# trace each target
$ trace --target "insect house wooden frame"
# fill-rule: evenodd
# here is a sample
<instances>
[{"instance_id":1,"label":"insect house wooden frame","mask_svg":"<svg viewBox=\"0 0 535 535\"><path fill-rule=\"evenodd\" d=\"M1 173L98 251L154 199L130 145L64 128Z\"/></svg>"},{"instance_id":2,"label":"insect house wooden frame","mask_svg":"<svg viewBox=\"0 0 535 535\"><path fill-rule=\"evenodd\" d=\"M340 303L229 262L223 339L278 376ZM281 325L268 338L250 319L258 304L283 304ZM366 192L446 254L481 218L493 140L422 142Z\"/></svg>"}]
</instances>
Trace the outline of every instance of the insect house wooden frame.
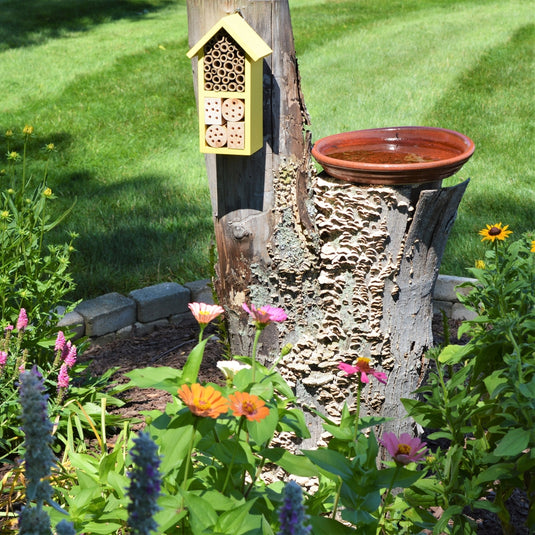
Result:
<instances>
[{"instance_id":1,"label":"insect house wooden frame","mask_svg":"<svg viewBox=\"0 0 535 535\"><path fill-rule=\"evenodd\" d=\"M198 103L200 152L210 153L248 156L259 150L263 145L263 58L273 52L270 48L238 13L221 18L187 53L189 58L197 57L198 65Z\"/></svg>"}]
</instances>

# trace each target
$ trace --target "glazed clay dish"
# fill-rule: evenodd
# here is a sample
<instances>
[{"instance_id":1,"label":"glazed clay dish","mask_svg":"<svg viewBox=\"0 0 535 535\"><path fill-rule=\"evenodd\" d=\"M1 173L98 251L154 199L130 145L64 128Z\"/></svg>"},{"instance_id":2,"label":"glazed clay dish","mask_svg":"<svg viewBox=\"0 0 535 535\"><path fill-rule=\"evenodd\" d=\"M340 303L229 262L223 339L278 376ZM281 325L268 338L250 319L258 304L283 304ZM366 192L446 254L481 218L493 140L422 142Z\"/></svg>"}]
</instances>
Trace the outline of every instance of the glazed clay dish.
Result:
<instances>
[{"instance_id":1,"label":"glazed clay dish","mask_svg":"<svg viewBox=\"0 0 535 535\"><path fill-rule=\"evenodd\" d=\"M464 135L452 130L433 127L413 126L403 126L362 130L337 134L320 139L313 145L312 154L328 175L351 182L363 184L376 184L391 185L430 182L444 179L458 172L473 154L475 146L472 140Z\"/></svg>"}]
</instances>

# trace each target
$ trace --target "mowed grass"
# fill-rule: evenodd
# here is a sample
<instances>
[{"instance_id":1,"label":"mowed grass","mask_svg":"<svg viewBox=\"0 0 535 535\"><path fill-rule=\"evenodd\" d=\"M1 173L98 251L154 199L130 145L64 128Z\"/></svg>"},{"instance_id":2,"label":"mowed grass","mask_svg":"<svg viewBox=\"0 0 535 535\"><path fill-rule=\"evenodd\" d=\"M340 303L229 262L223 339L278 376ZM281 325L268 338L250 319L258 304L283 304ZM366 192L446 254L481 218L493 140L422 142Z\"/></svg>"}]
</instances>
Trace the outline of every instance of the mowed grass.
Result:
<instances>
[{"instance_id":1,"label":"mowed grass","mask_svg":"<svg viewBox=\"0 0 535 535\"><path fill-rule=\"evenodd\" d=\"M0 131L32 124L36 129L35 146L53 141L59 150L52 164L51 185L57 196L58 211L76 199L76 209L54 239L61 240L68 229L80 233L72 265L78 287L75 298L87 298L110 291L124 292L165 280L185 282L210 276L209 251L213 233L209 195L203 156L198 152L196 113L190 62L188 58L186 2L90 0L74 4L65 0L30 2L34 9L21 9L17 0L0 0L0 77L4 89L0 98ZM533 77L534 14L529 2L393 1L291 0L292 20L306 104L311 115L314 139L338 132L372 127L418 124L451 128L469 135L476 143L476 154L451 183L471 177L443 262L442 272L464 276L484 249L476 234L485 224L502 221L518 233L535 229L535 185L532 161L534 136Z\"/></svg>"}]
</instances>

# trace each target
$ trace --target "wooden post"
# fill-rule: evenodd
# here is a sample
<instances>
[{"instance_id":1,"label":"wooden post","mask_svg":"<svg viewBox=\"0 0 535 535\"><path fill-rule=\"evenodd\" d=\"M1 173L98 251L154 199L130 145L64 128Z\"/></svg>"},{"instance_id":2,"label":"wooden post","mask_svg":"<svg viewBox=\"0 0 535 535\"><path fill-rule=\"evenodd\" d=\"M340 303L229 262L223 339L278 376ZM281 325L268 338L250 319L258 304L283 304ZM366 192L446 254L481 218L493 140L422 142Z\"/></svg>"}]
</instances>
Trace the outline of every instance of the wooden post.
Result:
<instances>
[{"instance_id":1,"label":"wooden post","mask_svg":"<svg viewBox=\"0 0 535 535\"><path fill-rule=\"evenodd\" d=\"M306 247L298 235L311 226L306 207L309 185L310 139L304 132L309 121L300 89L288 1L188 0L189 45L193 46L206 32L224 16L238 12L274 52L264 60L264 97L263 101L264 145L262 149L248 157L209 154L205 156L209 182L218 255L216 288L220 302L228 312L231 348L235 354L250 354L252 342L251 332L242 308L242 303L252 301L257 305L269 304L286 308L291 319L282 329L289 333L293 324L291 311L293 296L285 295L278 282L276 261L276 235L283 223L296 237L293 244L284 244L292 249ZM260 355L277 354L281 344L278 329L272 325L262 335ZM277 185L282 182L284 186L284 194ZM194 59L192 63L194 71L198 68Z\"/></svg>"}]
</instances>

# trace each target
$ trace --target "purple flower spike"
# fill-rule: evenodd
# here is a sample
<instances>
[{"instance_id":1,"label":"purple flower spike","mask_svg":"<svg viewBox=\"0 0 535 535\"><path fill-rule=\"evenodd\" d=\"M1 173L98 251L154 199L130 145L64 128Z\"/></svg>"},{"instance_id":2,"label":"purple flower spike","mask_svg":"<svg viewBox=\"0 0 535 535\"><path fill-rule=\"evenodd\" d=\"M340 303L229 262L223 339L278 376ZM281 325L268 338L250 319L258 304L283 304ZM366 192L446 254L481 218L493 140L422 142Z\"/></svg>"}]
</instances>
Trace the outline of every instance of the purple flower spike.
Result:
<instances>
[{"instance_id":1,"label":"purple flower spike","mask_svg":"<svg viewBox=\"0 0 535 535\"><path fill-rule=\"evenodd\" d=\"M280 530L276 535L309 535L311 532L311 526L305 526L308 520L308 515L306 515L302 501L303 497L301 488L295 481L289 481L284 488L283 499L283 503L279 511Z\"/></svg>"}]
</instances>

